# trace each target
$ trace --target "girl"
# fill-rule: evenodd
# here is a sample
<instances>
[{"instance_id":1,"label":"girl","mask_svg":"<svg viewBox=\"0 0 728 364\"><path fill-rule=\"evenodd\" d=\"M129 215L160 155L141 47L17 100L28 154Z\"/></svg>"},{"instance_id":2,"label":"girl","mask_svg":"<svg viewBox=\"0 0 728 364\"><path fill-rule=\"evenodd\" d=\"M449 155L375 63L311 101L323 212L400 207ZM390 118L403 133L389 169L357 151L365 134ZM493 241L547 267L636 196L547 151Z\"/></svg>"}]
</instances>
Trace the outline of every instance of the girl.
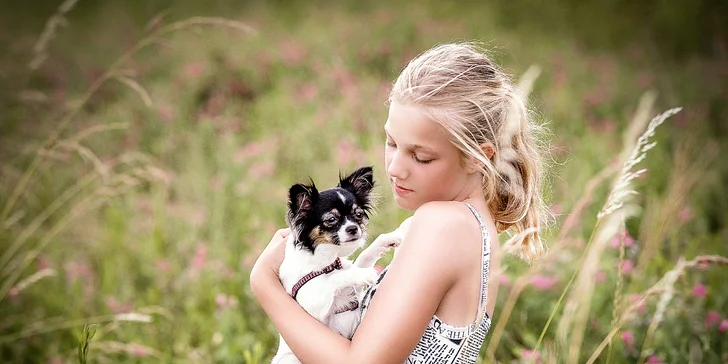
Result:
<instances>
[{"instance_id":1,"label":"girl","mask_svg":"<svg viewBox=\"0 0 728 364\"><path fill-rule=\"evenodd\" d=\"M351 341L341 337L308 315L281 286L277 272L283 258L287 229L278 231L252 269L250 282L253 293L296 356L305 363L474 363L489 327L498 288L490 271L499 272L501 253L497 234L511 228L518 234L519 242L514 250L523 258L530 261L541 255L544 249L538 233L544 210L540 195L541 160L535 137L536 127L530 119L523 99L505 74L474 44L466 43L436 46L412 60L397 78L389 97L389 115L384 127L386 134L385 165L396 203L402 208L415 211L408 230L390 265L382 271L377 284L370 288L362 303L362 321Z\"/></svg>"}]
</instances>

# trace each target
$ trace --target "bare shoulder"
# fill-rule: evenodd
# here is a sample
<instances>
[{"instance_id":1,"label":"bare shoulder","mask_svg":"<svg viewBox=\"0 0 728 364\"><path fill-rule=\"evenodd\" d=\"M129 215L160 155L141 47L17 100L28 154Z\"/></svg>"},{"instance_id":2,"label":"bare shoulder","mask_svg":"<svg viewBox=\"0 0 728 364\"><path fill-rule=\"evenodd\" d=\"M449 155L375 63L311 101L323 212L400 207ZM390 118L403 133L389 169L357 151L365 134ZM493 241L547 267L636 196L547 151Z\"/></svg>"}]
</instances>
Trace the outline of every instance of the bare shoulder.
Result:
<instances>
[{"instance_id":1,"label":"bare shoulder","mask_svg":"<svg viewBox=\"0 0 728 364\"><path fill-rule=\"evenodd\" d=\"M424 204L417 209L413 217L410 229L421 233L432 234L438 234L443 233L453 237L462 237L468 233L469 227L475 226L472 214L464 203L451 201L432 201Z\"/></svg>"},{"instance_id":2,"label":"bare shoulder","mask_svg":"<svg viewBox=\"0 0 728 364\"><path fill-rule=\"evenodd\" d=\"M462 244L462 242L471 240L479 246L480 232L477 222L467 207L463 203L457 202L437 201L424 204L417 209L413 217L401 248L402 252L410 252L406 254L416 255L426 261L430 259L435 259L440 267L451 266L456 273L463 263L472 253L469 244Z\"/></svg>"}]
</instances>

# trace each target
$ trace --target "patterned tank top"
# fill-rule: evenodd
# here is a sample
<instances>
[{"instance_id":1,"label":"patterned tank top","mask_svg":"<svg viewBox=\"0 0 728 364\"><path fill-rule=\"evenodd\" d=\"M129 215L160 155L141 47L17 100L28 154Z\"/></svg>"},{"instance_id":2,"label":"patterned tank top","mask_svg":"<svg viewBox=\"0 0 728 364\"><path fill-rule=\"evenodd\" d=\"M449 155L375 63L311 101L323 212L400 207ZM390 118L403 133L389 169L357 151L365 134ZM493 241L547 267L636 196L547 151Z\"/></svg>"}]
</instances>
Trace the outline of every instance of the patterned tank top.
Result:
<instances>
[{"instance_id":1,"label":"patterned tank top","mask_svg":"<svg viewBox=\"0 0 728 364\"><path fill-rule=\"evenodd\" d=\"M471 205L465 203L477 219L481 230L481 245L482 255L480 296L476 320L468 326L460 327L449 325L434 315L417 345L405 362L407 364L466 364L475 363L482 345L491 325L491 320L486 311L488 281L490 260L490 238L489 233L480 215ZM365 315L373 296L388 270L387 266L382 271L377 281L366 293L362 300L361 309L362 317Z\"/></svg>"}]
</instances>

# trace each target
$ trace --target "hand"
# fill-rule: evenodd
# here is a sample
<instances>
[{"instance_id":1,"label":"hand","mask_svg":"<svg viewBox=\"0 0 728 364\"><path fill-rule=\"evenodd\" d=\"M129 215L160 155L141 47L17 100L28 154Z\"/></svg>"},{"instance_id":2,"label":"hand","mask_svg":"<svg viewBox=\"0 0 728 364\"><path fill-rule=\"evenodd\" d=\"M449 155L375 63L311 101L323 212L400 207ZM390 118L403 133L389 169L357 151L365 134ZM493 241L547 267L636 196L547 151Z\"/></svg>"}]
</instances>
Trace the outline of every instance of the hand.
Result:
<instances>
[{"instance_id":1,"label":"hand","mask_svg":"<svg viewBox=\"0 0 728 364\"><path fill-rule=\"evenodd\" d=\"M250 282L253 289L259 283L264 286L268 283L265 280L275 276L276 281L278 278L279 270L285 254L285 243L291 232L289 228L278 229L268 244L256 261L251 271Z\"/></svg>"}]
</instances>

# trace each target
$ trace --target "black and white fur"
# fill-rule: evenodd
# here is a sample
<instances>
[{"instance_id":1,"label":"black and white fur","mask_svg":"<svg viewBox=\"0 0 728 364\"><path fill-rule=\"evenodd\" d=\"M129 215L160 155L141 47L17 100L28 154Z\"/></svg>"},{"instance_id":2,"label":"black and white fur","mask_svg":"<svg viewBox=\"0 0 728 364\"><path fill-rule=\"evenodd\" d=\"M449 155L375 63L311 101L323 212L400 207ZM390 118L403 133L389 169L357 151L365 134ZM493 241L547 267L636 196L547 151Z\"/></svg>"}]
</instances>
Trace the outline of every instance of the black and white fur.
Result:
<instances>
[{"instance_id":1,"label":"black and white fur","mask_svg":"<svg viewBox=\"0 0 728 364\"><path fill-rule=\"evenodd\" d=\"M298 184L292 186L289 191L289 205L287 220L291 233L286 243L285 256L279 271L280 280L289 294L296 283L304 276L311 272L320 270L334 262L338 256L344 268L313 278L301 287L297 295L297 302L312 316L344 337L351 338L359 323L360 309L335 314L336 310L341 309L354 300L360 302L365 286L373 284L377 277L374 265L381 255L401 242L401 234L382 234L352 262L346 258L364 245L366 237L365 227L372 207L371 194L374 185L372 167L362 167L345 178L340 177L340 182L337 187L319 192L312 181L310 185ZM300 363L281 336L278 352L271 363L277 364Z\"/></svg>"}]
</instances>

